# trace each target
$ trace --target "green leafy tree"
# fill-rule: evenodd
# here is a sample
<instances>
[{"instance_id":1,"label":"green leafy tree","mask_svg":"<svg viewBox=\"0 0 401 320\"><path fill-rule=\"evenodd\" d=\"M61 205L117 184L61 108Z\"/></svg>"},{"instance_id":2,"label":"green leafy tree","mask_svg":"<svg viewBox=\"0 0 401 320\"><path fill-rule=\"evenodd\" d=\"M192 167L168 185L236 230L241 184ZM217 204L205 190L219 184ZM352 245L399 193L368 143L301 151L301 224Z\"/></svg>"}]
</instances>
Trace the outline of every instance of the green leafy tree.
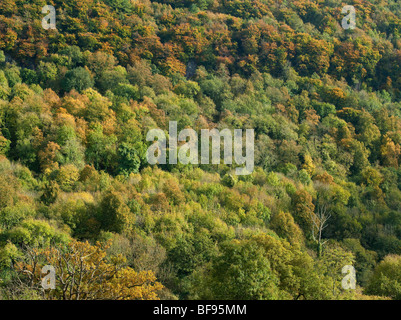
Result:
<instances>
[{"instance_id":1,"label":"green leafy tree","mask_svg":"<svg viewBox=\"0 0 401 320\"><path fill-rule=\"evenodd\" d=\"M270 300L280 298L281 294L278 286L279 280L271 269L269 260L265 257L263 249L257 246L257 244L248 240L239 241L235 240L223 245L221 256L215 259L207 269L199 276L204 279L199 279L201 288L197 289L200 299L245 300Z\"/></svg>"},{"instance_id":2,"label":"green leafy tree","mask_svg":"<svg viewBox=\"0 0 401 320\"><path fill-rule=\"evenodd\" d=\"M94 86L94 82L90 74L85 68L79 67L78 67L67 72L62 82L62 87L64 91L68 92L74 89L79 92L81 92L86 89Z\"/></svg>"},{"instance_id":3,"label":"green leafy tree","mask_svg":"<svg viewBox=\"0 0 401 320\"><path fill-rule=\"evenodd\" d=\"M120 233L124 231L128 232L132 226L133 222L133 216L129 208L120 194L114 191L107 191L103 197L100 203L99 211L98 215L98 219L101 224L102 229L109 231L114 232Z\"/></svg>"},{"instance_id":4,"label":"green leafy tree","mask_svg":"<svg viewBox=\"0 0 401 320\"><path fill-rule=\"evenodd\" d=\"M372 275L368 282L367 291L370 294L372 294L389 297L393 299L400 300L401 298L401 256L395 255L388 255L378 264L374 270Z\"/></svg>"}]
</instances>

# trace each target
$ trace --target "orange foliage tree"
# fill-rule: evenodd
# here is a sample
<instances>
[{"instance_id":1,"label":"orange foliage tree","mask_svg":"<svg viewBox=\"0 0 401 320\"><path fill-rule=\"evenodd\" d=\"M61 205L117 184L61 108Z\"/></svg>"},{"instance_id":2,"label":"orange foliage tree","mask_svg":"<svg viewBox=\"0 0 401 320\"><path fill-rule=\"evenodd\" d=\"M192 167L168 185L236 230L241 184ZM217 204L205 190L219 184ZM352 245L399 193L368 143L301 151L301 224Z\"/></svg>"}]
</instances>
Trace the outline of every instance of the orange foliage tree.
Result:
<instances>
[{"instance_id":1,"label":"orange foliage tree","mask_svg":"<svg viewBox=\"0 0 401 320\"><path fill-rule=\"evenodd\" d=\"M163 288L162 284L156 281L156 278L152 271L145 271L137 272L129 267L125 266L126 262L125 258L120 255L108 257L106 251L109 246L98 243L92 245L87 242L81 242L73 240L64 248L28 248L25 260L16 263L15 268L19 274L19 287L31 289L41 292L45 299L72 300L157 300L159 291ZM42 278L41 270L46 265L52 265L55 270L55 289L44 290L41 286Z\"/></svg>"}]
</instances>

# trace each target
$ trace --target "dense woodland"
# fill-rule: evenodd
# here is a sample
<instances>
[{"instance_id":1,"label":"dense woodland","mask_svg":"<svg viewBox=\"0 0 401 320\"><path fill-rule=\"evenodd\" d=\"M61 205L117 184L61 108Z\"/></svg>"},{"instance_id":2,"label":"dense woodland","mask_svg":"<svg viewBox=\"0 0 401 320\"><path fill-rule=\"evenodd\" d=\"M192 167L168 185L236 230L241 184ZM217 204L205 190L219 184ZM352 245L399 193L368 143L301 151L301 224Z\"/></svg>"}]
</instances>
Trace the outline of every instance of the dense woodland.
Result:
<instances>
[{"instance_id":1,"label":"dense woodland","mask_svg":"<svg viewBox=\"0 0 401 320\"><path fill-rule=\"evenodd\" d=\"M401 299L401 6L398 0L293 0L68 0L0 0L0 299ZM251 175L235 176L233 165L149 165L146 160L148 130L161 127L167 134L169 121L178 121L179 129L255 129L255 169ZM41 9L48 4L57 9L57 30L43 30ZM349 4L356 7L357 29L342 29L342 7ZM358 284L355 290L342 289L343 266L354 265ZM41 283L43 265L55 266L56 289L43 290Z\"/></svg>"}]
</instances>

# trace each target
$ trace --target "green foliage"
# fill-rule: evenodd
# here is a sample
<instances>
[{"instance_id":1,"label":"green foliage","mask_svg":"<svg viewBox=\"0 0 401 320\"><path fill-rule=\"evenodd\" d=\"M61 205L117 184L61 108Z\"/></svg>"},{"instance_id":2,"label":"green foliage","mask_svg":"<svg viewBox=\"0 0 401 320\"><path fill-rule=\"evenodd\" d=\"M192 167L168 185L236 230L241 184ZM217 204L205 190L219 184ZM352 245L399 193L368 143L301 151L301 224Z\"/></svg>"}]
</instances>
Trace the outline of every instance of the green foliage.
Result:
<instances>
[{"instance_id":1,"label":"green foliage","mask_svg":"<svg viewBox=\"0 0 401 320\"><path fill-rule=\"evenodd\" d=\"M99 211L98 215L98 219L103 229L108 231L120 233L124 231L129 230L133 222L133 217L131 212L125 202L123 198L120 194L113 191L110 191L105 194L100 203Z\"/></svg>"},{"instance_id":2,"label":"green foliage","mask_svg":"<svg viewBox=\"0 0 401 320\"><path fill-rule=\"evenodd\" d=\"M43 193L41 197L41 201L48 205L55 202L59 194L60 190L59 184L56 181L52 180L46 183L45 182Z\"/></svg>"},{"instance_id":3,"label":"green foliage","mask_svg":"<svg viewBox=\"0 0 401 320\"><path fill-rule=\"evenodd\" d=\"M11 264L23 255L22 254L16 246L12 243L11 242L7 242L5 246L0 249L0 264L1 268L9 268L13 265Z\"/></svg>"},{"instance_id":4,"label":"green foliage","mask_svg":"<svg viewBox=\"0 0 401 320\"><path fill-rule=\"evenodd\" d=\"M69 239L69 235L62 232L53 227L47 222L42 220L26 219L18 226L14 227L7 231L2 233L1 236L2 239L10 241L16 245L43 246L49 245L52 243L61 245L59 244L67 243Z\"/></svg>"},{"instance_id":5,"label":"green foliage","mask_svg":"<svg viewBox=\"0 0 401 320\"><path fill-rule=\"evenodd\" d=\"M5 55L3 50L0 50L0 63L4 63L5 61Z\"/></svg>"},{"instance_id":6,"label":"green foliage","mask_svg":"<svg viewBox=\"0 0 401 320\"><path fill-rule=\"evenodd\" d=\"M368 293L377 295L391 297L392 299L401 300L401 257L396 255L390 255L385 257L383 261L380 262L374 270L373 274L369 281L367 288Z\"/></svg>"},{"instance_id":7,"label":"green foliage","mask_svg":"<svg viewBox=\"0 0 401 320\"><path fill-rule=\"evenodd\" d=\"M222 248L222 253L212 264L209 271L203 275L205 277L204 281L201 285L206 292L200 291L199 298L204 299L239 300L272 300L280 298L280 292L278 288L279 279L274 275L271 269L269 260L264 255L264 251L254 243L249 241L241 241L235 240L231 242L224 244Z\"/></svg>"},{"instance_id":8,"label":"green foliage","mask_svg":"<svg viewBox=\"0 0 401 320\"><path fill-rule=\"evenodd\" d=\"M339 27L339 2L309 1L205 0L172 0L157 2L138 2L127 0L66 2L57 18L57 33L44 32L37 27L38 5L7 0L0 8L1 29L0 36L0 265L2 297L13 296L7 284L15 280L14 261L25 258L24 247L64 246L72 237L81 240L113 242L106 258L121 253L135 271L153 271L165 287L161 298L248 299L365 299L359 292L400 299L399 258L401 251L401 65L400 42L401 10L394 0L358 2L358 29L345 31ZM255 129L255 168L252 175L237 177L233 165L172 165L150 166L146 160L146 134L151 129L160 128L167 133L169 121L177 121L179 130L192 127L199 134L202 129ZM345 291L341 288L342 266L354 264L357 274L358 293ZM40 297L35 290L25 290L18 297Z\"/></svg>"},{"instance_id":9,"label":"green foliage","mask_svg":"<svg viewBox=\"0 0 401 320\"><path fill-rule=\"evenodd\" d=\"M138 173L141 163L144 159L140 158L140 153L143 150L138 150L134 145L127 143L122 143L118 149L119 163L119 169L122 174L127 175L131 173Z\"/></svg>"},{"instance_id":10,"label":"green foliage","mask_svg":"<svg viewBox=\"0 0 401 320\"><path fill-rule=\"evenodd\" d=\"M89 72L85 69L81 67L78 67L67 72L62 82L62 87L64 91L68 92L74 89L78 91L79 92L81 92L86 89L89 88L93 87L94 83L94 82Z\"/></svg>"}]
</instances>

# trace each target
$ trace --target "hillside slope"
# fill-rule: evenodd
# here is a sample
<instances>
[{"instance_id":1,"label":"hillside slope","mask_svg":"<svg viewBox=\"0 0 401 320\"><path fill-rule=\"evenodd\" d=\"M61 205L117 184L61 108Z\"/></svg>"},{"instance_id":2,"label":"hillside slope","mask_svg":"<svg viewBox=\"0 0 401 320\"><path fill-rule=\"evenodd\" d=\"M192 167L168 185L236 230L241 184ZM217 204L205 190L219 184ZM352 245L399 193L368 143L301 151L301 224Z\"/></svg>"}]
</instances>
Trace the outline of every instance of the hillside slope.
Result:
<instances>
[{"instance_id":1,"label":"hillside slope","mask_svg":"<svg viewBox=\"0 0 401 320\"><path fill-rule=\"evenodd\" d=\"M308 1L210 0L186 1L107 0L33 1L1 0L0 9L0 292L2 299L100 299L366 299L401 299L401 7L397 1L329 0ZM250 175L235 175L236 164L149 164L146 155L150 142L145 139L150 130L159 128L168 134L170 121L177 121L179 131L189 127L200 133L202 129L255 129L255 167ZM76 257L92 256L86 268L99 268L94 280L85 273L83 283L71 283L74 291L66 297L61 281L69 274L84 274ZM53 293L41 290L39 265L56 265L56 287ZM56 30L42 28L42 7L49 4L56 9ZM341 26L343 6L354 5L356 12L356 28L345 30ZM356 271L357 288L347 290L343 285L343 267L353 265ZM127 283L136 283L139 289L123 291Z\"/></svg>"}]
</instances>

